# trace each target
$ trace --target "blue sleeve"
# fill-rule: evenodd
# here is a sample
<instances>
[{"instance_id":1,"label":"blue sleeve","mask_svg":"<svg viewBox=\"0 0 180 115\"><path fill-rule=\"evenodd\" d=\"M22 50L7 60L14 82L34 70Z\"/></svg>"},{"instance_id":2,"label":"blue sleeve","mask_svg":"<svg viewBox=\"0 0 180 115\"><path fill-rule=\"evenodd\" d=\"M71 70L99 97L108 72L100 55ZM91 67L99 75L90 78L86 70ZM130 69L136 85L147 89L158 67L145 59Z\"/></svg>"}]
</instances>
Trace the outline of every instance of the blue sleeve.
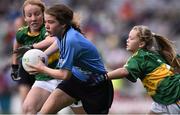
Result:
<instances>
[{"instance_id":1,"label":"blue sleeve","mask_svg":"<svg viewBox=\"0 0 180 115\"><path fill-rule=\"evenodd\" d=\"M75 42L74 44L73 41L69 39L69 40L66 41L66 43L65 52L61 55L63 56L62 59L63 57L62 61L63 60L60 67L62 69L66 69L71 71L73 66L75 55L76 57L75 50L75 45L74 47Z\"/></svg>"}]
</instances>

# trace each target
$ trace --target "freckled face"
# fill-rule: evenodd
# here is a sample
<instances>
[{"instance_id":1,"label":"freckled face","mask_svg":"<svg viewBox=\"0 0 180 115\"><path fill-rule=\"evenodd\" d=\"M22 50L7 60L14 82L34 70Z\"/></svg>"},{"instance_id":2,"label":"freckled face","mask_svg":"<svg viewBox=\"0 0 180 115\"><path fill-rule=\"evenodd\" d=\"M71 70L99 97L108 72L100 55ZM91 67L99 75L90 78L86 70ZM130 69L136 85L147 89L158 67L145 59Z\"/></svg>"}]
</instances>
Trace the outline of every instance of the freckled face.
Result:
<instances>
[{"instance_id":1,"label":"freckled face","mask_svg":"<svg viewBox=\"0 0 180 115\"><path fill-rule=\"evenodd\" d=\"M36 32L39 31L40 28L44 22L43 21L43 14L42 10L39 6L35 5L34 5L29 4L25 6L24 9L24 16L25 20L30 28L31 33L32 32Z\"/></svg>"},{"instance_id":2,"label":"freckled face","mask_svg":"<svg viewBox=\"0 0 180 115\"><path fill-rule=\"evenodd\" d=\"M140 45L140 41L137 35L138 32L135 30L131 30L129 34L129 36L127 40L127 45L126 49L131 52L134 53L138 50Z\"/></svg>"}]
</instances>

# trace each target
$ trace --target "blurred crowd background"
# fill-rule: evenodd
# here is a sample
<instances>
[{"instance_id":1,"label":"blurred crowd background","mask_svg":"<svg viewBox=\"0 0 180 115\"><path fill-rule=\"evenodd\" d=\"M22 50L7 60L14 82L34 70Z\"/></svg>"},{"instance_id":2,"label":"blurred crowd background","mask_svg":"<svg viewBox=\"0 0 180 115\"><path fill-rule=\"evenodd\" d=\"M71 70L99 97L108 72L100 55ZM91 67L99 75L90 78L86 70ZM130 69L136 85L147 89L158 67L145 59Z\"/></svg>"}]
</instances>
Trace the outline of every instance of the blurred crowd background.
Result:
<instances>
[{"instance_id":1,"label":"blurred crowd background","mask_svg":"<svg viewBox=\"0 0 180 115\"><path fill-rule=\"evenodd\" d=\"M178 53L180 53L180 38L180 4L179 0L43 0L48 7L54 4L61 3L69 5L76 12L80 22L81 27L86 36L98 47L99 52L100 52L105 63L105 65L108 71L123 66L130 55L125 49L126 45L126 41L129 32L131 28L135 25L146 25L154 32L165 36L174 42ZM12 81L10 75L11 69L10 67L12 50L12 46L14 39L16 29L15 21L21 14L21 7L24 0L0 0L0 113L20 113L20 102L16 82ZM144 113L149 111L151 103L151 99L147 96L142 85L139 81L135 84L131 83L125 79L121 80L113 80L115 92L113 104L110 113Z\"/></svg>"}]
</instances>

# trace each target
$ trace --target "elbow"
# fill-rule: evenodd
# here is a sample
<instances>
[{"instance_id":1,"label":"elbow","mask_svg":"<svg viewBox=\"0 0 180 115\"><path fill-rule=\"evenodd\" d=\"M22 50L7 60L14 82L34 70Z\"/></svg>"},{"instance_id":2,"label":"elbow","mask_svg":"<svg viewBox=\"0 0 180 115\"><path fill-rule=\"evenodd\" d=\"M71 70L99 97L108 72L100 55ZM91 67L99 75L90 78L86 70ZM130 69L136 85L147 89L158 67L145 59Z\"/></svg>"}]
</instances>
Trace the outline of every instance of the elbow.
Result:
<instances>
[{"instance_id":1,"label":"elbow","mask_svg":"<svg viewBox=\"0 0 180 115\"><path fill-rule=\"evenodd\" d=\"M66 80L70 79L71 76L64 76L63 75L62 80Z\"/></svg>"},{"instance_id":2,"label":"elbow","mask_svg":"<svg viewBox=\"0 0 180 115\"><path fill-rule=\"evenodd\" d=\"M63 69L58 70L58 73L56 74L58 78L60 78L62 80L66 80L71 79L69 78L73 75L72 74L70 71Z\"/></svg>"}]
</instances>

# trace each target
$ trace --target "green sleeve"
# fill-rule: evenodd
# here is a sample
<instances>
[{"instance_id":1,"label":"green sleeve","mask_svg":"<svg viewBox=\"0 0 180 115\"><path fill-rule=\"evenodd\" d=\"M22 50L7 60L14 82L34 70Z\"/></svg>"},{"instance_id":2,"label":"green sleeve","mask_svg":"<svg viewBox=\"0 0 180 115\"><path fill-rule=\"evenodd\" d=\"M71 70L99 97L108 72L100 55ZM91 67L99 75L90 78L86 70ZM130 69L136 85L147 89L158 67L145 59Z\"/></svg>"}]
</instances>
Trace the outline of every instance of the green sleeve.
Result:
<instances>
[{"instance_id":1,"label":"green sleeve","mask_svg":"<svg viewBox=\"0 0 180 115\"><path fill-rule=\"evenodd\" d=\"M177 57L180 58L180 55L178 54L177 53Z\"/></svg>"},{"instance_id":2,"label":"green sleeve","mask_svg":"<svg viewBox=\"0 0 180 115\"><path fill-rule=\"evenodd\" d=\"M136 82L138 78L141 78L142 76L142 72L143 74L142 69L142 65L141 65L143 61L143 59L136 56L135 57L131 57L125 66L126 69L128 70L129 74L127 78L129 80L133 82Z\"/></svg>"},{"instance_id":3,"label":"green sleeve","mask_svg":"<svg viewBox=\"0 0 180 115\"><path fill-rule=\"evenodd\" d=\"M16 40L19 44L23 44L23 40L22 42L23 39L21 39L22 37L21 36L23 35L19 30L16 34Z\"/></svg>"},{"instance_id":4,"label":"green sleeve","mask_svg":"<svg viewBox=\"0 0 180 115\"><path fill-rule=\"evenodd\" d=\"M25 40L24 42L25 39L23 39L25 36L25 32L26 32L28 27L26 26L21 28L17 31L16 36L16 41L20 44L24 45Z\"/></svg>"},{"instance_id":5,"label":"green sleeve","mask_svg":"<svg viewBox=\"0 0 180 115\"><path fill-rule=\"evenodd\" d=\"M43 26L41 30L41 35L44 35L42 37L45 39L48 35L46 31L45 26Z\"/></svg>"}]
</instances>

